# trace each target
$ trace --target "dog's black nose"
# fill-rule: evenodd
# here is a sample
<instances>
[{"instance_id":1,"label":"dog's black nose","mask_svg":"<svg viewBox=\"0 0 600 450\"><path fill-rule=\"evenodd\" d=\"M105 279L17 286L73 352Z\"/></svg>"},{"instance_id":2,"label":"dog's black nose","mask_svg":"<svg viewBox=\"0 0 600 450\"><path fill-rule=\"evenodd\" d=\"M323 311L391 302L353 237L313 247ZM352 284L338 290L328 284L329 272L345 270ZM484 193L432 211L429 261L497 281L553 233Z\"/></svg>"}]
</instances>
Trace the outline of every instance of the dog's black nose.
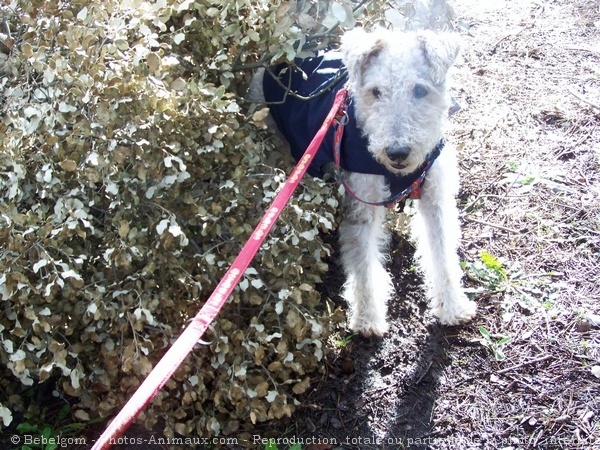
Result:
<instances>
[{"instance_id":1,"label":"dog's black nose","mask_svg":"<svg viewBox=\"0 0 600 450\"><path fill-rule=\"evenodd\" d=\"M411 148L407 146L394 146L387 148L386 152L389 159L395 162L401 162L407 159L411 151Z\"/></svg>"}]
</instances>

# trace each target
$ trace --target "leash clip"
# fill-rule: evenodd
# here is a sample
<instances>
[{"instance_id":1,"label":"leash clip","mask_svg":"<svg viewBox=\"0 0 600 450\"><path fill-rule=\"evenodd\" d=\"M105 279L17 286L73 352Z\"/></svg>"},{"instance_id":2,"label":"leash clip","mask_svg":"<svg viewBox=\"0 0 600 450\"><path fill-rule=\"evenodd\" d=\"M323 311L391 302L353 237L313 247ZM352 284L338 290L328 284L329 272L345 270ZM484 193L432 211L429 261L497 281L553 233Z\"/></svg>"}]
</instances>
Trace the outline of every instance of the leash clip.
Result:
<instances>
[{"instance_id":1,"label":"leash clip","mask_svg":"<svg viewBox=\"0 0 600 450\"><path fill-rule=\"evenodd\" d=\"M335 118L336 122L338 126L344 126L348 124L349 122L349 117L346 108L344 107L339 111Z\"/></svg>"},{"instance_id":2,"label":"leash clip","mask_svg":"<svg viewBox=\"0 0 600 450\"><path fill-rule=\"evenodd\" d=\"M342 97L341 102L335 116L336 121L338 126L346 126L349 122L349 116L347 111L348 103L348 91L345 85L337 94Z\"/></svg>"}]
</instances>

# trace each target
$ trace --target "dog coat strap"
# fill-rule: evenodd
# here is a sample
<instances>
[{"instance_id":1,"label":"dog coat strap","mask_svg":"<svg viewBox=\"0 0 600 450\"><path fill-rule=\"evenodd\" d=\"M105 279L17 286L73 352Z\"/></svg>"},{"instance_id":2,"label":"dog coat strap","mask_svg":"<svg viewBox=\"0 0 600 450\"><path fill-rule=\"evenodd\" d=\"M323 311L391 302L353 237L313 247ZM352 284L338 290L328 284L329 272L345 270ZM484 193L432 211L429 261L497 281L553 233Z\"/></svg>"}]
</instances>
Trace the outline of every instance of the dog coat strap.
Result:
<instances>
[{"instance_id":1,"label":"dog coat strap","mask_svg":"<svg viewBox=\"0 0 600 450\"><path fill-rule=\"evenodd\" d=\"M408 198L417 199L421 199L421 189L427 174L433 163L440 154L445 144L445 140L441 139L428 157L423 165L416 172L420 172L419 176L407 187L396 194L391 196L387 199L379 202L371 202L360 198L354 193L344 179L342 169L340 163L341 144L344 127L346 120L338 120L336 126L334 138L334 159L337 177L340 183L344 188L347 194L359 202L375 206L384 206L390 208L394 207L398 203Z\"/></svg>"}]
</instances>

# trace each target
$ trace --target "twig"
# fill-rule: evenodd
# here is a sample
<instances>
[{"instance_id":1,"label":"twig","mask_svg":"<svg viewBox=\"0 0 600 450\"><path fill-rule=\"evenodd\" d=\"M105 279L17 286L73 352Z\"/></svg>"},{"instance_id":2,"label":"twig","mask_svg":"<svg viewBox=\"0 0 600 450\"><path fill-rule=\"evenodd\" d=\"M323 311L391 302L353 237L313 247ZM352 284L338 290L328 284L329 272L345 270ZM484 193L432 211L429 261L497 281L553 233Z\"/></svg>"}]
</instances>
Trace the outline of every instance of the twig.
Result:
<instances>
[{"instance_id":1,"label":"twig","mask_svg":"<svg viewBox=\"0 0 600 450\"><path fill-rule=\"evenodd\" d=\"M498 171L498 176L491 181L481 190L481 194L476 197L471 203L463 208L463 209L468 216L470 214L469 209L473 208L482 197L486 196L485 192L486 192L488 188L494 185L504 176L504 172L501 171L509 166L505 163ZM508 195L507 192L504 197ZM503 198L502 196L498 198Z\"/></svg>"},{"instance_id":2,"label":"twig","mask_svg":"<svg viewBox=\"0 0 600 450\"><path fill-rule=\"evenodd\" d=\"M469 221L477 223L482 225L486 225L495 228L511 233L515 234L519 234L522 232L520 231L515 229L492 223L472 218L473 217L466 216L465 218Z\"/></svg>"},{"instance_id":3,"label":"twig","mask_svg":"<svg viewBox=\"0 0 600 450\"><path fill-rule=\"evenodd\" d=\"M288 82L287 86L281 81L280 77L275 74L267 67L266 71L282 89L285 89L284 98L278 102L264 102L267 104L284 104L288 95L295 97L301 100L306 101L316 98L331 90L337 83L340 80L347 74L347 69L343 68L340 68L335 76L324 86L308 96L303 96L291 89L292 74L288 72ZM287 71L296 70L294 66L289 66Z\"/></svg>"},{"instance_id":4,"label":"twig","mask_svg":"<svg viewBox=\"0 0 600 450\"><path fill-rule=\"evenodd\" d=\"M496 372L498 374L502 374L530 365L540 362L542 362L554 358L550 355L548 355L538 358L507 368L501 370Z\"/></svg>"},{"instance_id":5,"label":"twig","mask_svg":"<svg viewBox=\"0 0 600 450\"><path fill-rule=\"evenodd\" d=\"M600 53L600 51L592 48L576 47L572 46L568 46L564 48L566 50L581 51L593 53Z\"/></svg>"},{"instance_id":6,"label":"twig","mask_svg":"<svg viewBox=\"0 0 600 450\"><path fill-rule=\"evenodd\" d=\"M259 61L246 64L239 64L242 55L245 50L244 46L235 58L231 68L226 70L237 71L253 70L267 66L266 65L266 61L275 54L265 54ZM331 37L336 29L340 27L341 23L338 21L326 30L320 33L317 33L313 35L307 35L305 39L305 45L303 46L303 50L312 49L317 49L320 44L312 44L312 42ZM371 0L363 0L352 9L353 13L357 11Z\"/></svg>"},{"instance_id":7,"label":"twig","mask_svg":"<svg viewBox=\"0 0 600 450\"><path fill-rule=\"evenodd\" d=\"M583 102L589 105L598 110L600 110L600 105L599 105L588 100L584 97L580 95L580 94L569 88L568 87L567 91Z\"/></svg>"},{"instance_id":8,"label":"twig","mask_svg":"<svg viewBox=\"0 0 600 450\"><path fill-rule=\"evenodd\" d=\"M587 133L574 144L571 145L567 147L556 156L557 159L561 159L560 158L565 156L571 151L575 148L579 147L582 143L586 141L589 137L593 135L597 127L593 126L589 132Z\"/></svg>"},{"instance_id":9,"label":"twig","mask_svg":"<svg viewBox=\"0 0 600 450\"><path fill-rule=\"evenodd\" d=\"M414 384L414 386L418 386L425 377L429 372L432 366L433 362L434 361L430 361L429 365L428 365L426 370L421 373L419 377Z\"/></svg>"},{"instance_id":10,"label":"twig","mask_svg":"<svg viewBox=\"0 0 600 450\"><path fill-rule=\"evenodd\" d=\"M545 6L539 4L539 10L536 15L531 19L533 20L515 33L509 34L503 37L496 43L491 51L492 55L496 52L498 47L502 42L510 37L516 37L520 34L527 29L532 29L535 24L538 18L545 10Z\"/></svg>"},{"instance_id":11,"label":"twig","mask_svg":"<svg viewBox=\"0 0 600 450\"><path fill-rule=\"evenodd\" d=\"M309 42L331 36L334 31L342 24L338 21L328 29L324 32L316 34L311 36L307 36L306 42ZM364 6L370 0L362 0L359 4L354 7L352 11L354 13Z\"/></svg>"},{"instance_id":12,"label":"twig","mask_svg":"<svg viewBox=\"0 0 600 450\"><path fill-rule=\"evenodd\" d=\"M263 55L258 61L252 63L244 64L239 64L235 61L239 61L242 53L240 52L235 58L231 68L229 70L234 72L238 71L255 70L259 68L265 67L268 59L274 55L267 54Z\"/></svg>"}]
</instances>

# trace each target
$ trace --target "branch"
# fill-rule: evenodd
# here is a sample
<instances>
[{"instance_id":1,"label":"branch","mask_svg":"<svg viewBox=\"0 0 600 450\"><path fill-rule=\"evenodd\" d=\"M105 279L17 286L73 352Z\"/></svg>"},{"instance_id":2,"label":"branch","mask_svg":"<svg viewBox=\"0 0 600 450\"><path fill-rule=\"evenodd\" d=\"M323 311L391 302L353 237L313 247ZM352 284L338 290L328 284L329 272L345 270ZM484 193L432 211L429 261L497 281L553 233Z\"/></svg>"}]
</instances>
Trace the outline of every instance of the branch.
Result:
<instances>
[{"instance_id":1,"label":"branch","mask_svg":"<svg viewBox=\"0 0 600 450\"><path fill-rule=\"evenodd\" d=\"M598 110L600 110L600 105L599 105L588 100L570 88L567 88L568 92L583 102L589 105Z\"/></svg>"},{"instance_id":2,"label":"branch","mask_svg":"<svg viewBox=\"0 0 600 450\"><path fill-rule=\"evenodd\" d=\"M538 358L507 368L501 370L496 372L498 374L503 374L511 371L517 369L533 364L540 362L542 362L554 358L550 355L548 355Z\"/></svg>"},{"instance_id":3,"label":"branch","mask_svg":"<svg viewBox=\"0 0 600 450\"><path fill-rule=\"evenodd\" d=\"M243 47L234 59L231 70L236 71L255 70L259 68L265 67L265 61L269 59L274 55L272 54L266 54L257 62L246 64L237 64L236 61L239 61L243 52L247 48ZM314 41L330 37L336 29L340 27L341 23L337 22L326 30L320 33L306 36L304 49L318 48L318 44L310 44ZM352 9L354 13L370 1L371 0L363 0Z\"/></svg>"},{"instance_id":4,"label":"branch","mask_svg":"<svg viewBox=\"0 0 600 450\"><path fill-rule=\"evenodd\" d=\"M244 64L238 64L234 63L229 71L235 71L233 72L241 71L254 70L265 67L265 62L273 55L266 54L257 61L252 63ZM238 60L240 55L236 56L237 61Z\"/></svg>"},{"instance_id":5,"label":"branch","mask_svg":"<svg viewBox=\"0 0 600 450\"><path fill-rule=\"evenodd\" d=\"M495 228L511 233L515 234L519 234L522 232L521 231L511 228L506 227L501 225L492 223L485 221L480 220L467 216L464 218L469 221L483 225L489 226Z\"/></svg>"},{"instance_id":6,"label":"branch","mask_svg":"<svg viewBox=\"0 0 600 450\"><path fill-rule=\"evenodd\" d=\"M304 101L307 101L318 97L331 90L333 86L346 75L347 69L344 68L339 70L335 77L330 80L326 86L308 96L299 95L296 91L291 90L291 77L290 75L287 87L279 77L274 74L269 68L266 68L266 72L275 80L278 85L286 91L283 99L278 102L264 102L267 104L284 104L288 95L290 95ZM287 68L292 69L296 66L291 65Z\"/></svg>"}]
</instances>

